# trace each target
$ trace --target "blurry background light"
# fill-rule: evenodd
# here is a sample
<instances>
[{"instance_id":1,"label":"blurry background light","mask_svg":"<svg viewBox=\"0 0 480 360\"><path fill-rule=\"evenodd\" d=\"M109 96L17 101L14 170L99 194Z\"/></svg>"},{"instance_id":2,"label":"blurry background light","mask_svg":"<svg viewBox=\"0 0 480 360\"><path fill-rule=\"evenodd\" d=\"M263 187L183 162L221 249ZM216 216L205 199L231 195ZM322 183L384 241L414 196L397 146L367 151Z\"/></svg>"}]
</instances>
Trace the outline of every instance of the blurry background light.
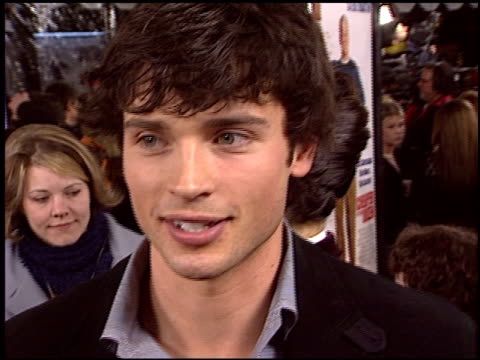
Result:
<instances>
[{"instance_id":1,"label":"blurry background light","mask_svg":"<svg viewBox=\"0 0 480 360\"><path fill-rule=\"evenodd\" d=\"M389 4L382 4L379 9L379 24L382 25L392 22L394 19L392 13L392 11Z\"/></svg>"}]
</instances>

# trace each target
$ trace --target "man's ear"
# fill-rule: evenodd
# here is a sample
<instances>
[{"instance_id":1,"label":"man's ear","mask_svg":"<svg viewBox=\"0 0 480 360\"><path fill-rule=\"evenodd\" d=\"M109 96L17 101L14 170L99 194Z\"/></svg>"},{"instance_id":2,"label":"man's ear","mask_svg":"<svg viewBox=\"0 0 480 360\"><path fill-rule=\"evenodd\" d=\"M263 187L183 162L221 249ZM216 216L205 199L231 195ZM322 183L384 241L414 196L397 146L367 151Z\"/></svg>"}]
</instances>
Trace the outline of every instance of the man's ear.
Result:
<instances>
[{"instance_id":1,"label":"man's ear","mask_svg":"<svg viewBox=\"0 0 480 360\"><path fill-rule=\"evenodd\" d=\"M310 144L297 144L294 149L293 158L290 168L291 170L291 175L295 177L302 177L306 175L310 170L313 164L317 148L317 144L314 143Z\"/></svg>"}]
</instances>

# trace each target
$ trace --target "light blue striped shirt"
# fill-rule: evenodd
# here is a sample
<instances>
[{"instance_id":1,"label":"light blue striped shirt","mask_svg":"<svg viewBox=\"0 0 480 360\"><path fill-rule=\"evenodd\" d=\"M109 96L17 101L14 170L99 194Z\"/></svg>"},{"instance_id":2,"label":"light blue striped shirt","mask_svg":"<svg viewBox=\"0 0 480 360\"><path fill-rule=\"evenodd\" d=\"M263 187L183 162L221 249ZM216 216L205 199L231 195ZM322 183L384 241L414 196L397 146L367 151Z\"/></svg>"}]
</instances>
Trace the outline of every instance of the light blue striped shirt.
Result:
<instances>
[{"instance_id":1,"label":"light blue striped shirt","mask_svg":"<svg viewBox=\"0 0 480 360\"><path fill-rule=\"evenodd\" d=\"M148 251L149 243L146 239L129 261L117 292L101 337L102 342L108 346L118 358L172 358L162 346L146 331L141 327L137 319L137 313L139 305L139 292L140 282L144 273L148 268ZM270 342L279 329L283 340L296 323L298 316L295 289L292 230L286 223L284 229L284 243L286 247L278 278L277 286L274 293L266 320L261 334L252 353L252 358L268 358L281 357L281 353Z\"/></svg>"}]
</instances>

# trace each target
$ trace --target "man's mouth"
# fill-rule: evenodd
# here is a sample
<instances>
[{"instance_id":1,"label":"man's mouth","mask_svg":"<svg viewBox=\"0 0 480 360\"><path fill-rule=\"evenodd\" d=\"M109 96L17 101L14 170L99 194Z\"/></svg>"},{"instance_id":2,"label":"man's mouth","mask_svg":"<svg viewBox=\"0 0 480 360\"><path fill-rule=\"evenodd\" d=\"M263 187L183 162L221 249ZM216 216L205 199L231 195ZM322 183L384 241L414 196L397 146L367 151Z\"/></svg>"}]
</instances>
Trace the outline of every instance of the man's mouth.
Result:
<instances>
[{"instance_id":1,"label":"man's mouth","mask_svg":"<svg viewBox=\"0 0 480 360\"><path fill-rule=\"evenodd\" d=\"M175 220L174 219L173 224L176 228L186 232L190 232L194 233L204 231L219 223L219 222L223 220L213 221L191 221Z\"/></svg>"},{"instance_id":2,"label":"man's mouth","mask_svg":"<svg viewBox=\"0 0 480 360\"><path fill-rule=\"evenodd\" d=\"M204 246L218 239L224 231L226 225L234 217L222 217L214 215L200 214L181 214L171 214L160 219L165 222L173 239L182 244L192 246Z\"/></svg>"}]
</instances>

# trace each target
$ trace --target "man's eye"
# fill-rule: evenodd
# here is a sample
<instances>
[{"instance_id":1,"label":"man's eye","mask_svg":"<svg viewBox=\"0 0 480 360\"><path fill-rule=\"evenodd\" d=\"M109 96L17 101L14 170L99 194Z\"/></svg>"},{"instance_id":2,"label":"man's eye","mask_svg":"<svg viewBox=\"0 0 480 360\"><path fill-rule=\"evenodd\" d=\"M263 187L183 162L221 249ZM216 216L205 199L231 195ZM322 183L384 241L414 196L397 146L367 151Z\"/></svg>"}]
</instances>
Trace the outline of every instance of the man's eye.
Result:
<instances>
[{"instance_id":1,"label":"man's eye","mask_svg":"<svg viewBox=\"0 0 480 360\"><path fill-rule=\"evenodd\" d=\"M143 147L150 148L156 146L159 141L157 137L153 135L144 135L139 138L139 142Z\"/></svg>"},{"instance_id":2,"label":"man's eye","mask_svg":"<svg viewBox=\"0 0 480 360\"><path fill-rule=\"evenodd\" d=\"M237 133L228 132L220 134L216 139L216 143L220 145L241 145L245 144L248 140L248 138L246 135Z\"/></svg>"}]
</instances>

